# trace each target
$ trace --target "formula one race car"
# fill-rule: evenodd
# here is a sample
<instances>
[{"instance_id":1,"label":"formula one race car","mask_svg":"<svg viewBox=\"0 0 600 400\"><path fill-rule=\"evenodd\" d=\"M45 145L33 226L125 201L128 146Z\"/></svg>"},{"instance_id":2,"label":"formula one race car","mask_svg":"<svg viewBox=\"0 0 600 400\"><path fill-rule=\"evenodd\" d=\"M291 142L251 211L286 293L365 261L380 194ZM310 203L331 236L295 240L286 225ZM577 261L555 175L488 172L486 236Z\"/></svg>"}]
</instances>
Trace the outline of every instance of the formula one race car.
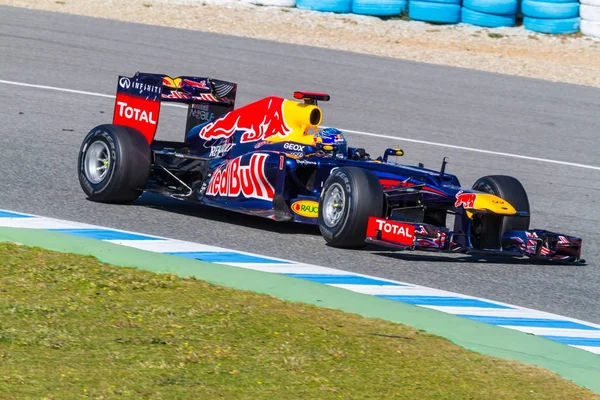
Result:
<instances>
[{"instance_id":1,"label":"formula one race car","mask_svg":"<svg viewBox=\"0 0 600 400\"><path fill-rule=\"evenodd\" d=\"M371 243L402 250L424 250L441 252L491 254L576 263L580 262L582 239L564 234L529 228L530 212L528 197L521 183L513 177L501 175L481 177L471 188L461 187L457 177L445 172L446 158L439 171L388 161L389 156L403 156L403 150L389 147L383 155L374 159L362 148L349 147L342 131L321 127L322 113L317 101L330 101L326 93L294 92L295 101L271 96L235 109L237 84L215 79L190 76L173 77L139 72L132 77L119 76L112 124L99 125L90 131L83 141L78 158L78 173L81 186L90 200L101 202L125 203L134 201L145 191L275 220L318 225L326 244L343 248L359 248ZM162 101L189 104L183 141L159 141L155 137Z\"/></svg>"}]
</instances>

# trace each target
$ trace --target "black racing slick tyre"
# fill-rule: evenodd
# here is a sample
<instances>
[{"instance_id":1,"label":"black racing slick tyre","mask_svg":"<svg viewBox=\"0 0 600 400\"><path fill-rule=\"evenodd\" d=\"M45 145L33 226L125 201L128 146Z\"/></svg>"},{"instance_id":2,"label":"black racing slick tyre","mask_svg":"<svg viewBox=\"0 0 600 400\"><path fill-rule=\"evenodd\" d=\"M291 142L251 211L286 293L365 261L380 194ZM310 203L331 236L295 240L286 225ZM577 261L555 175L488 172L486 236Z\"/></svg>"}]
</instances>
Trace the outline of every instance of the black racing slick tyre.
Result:
<instances>
[{"instance_id":1,"label":"black racing slick tyre","mask_svg":"<svg viewBox=\"0 0 600 400\"><path fill-rule=\"evenodd\" d=\"M97 127L90 131L83 141L78 158L78 174L81 187L90 200L98 202L111 203L128 203L137 200L145 189L149 175L151 163L151 150L149 144L141 133L135 129L119 125L106 124Z\"/></svg>"},{"instance_id":2,"label":"black racing slick tyre","mask_svg":"<svg viewBox=\"0 0 600 400\"><path fill-rule=\"evenodd\" d=\"M384 196L382 188L376 175L365 169L353 167L341 167L333 170L324 185L319 202L319 226L321 234L327 243L333 247L344 248L361 248L365 246L366 233L369 216L381 217L383 213L384 201Z\"/></svg>"},{"instance_id":3,"label":"black racing slick tyre","mask_svg":"<svg viewBox=\"0 0 600 400\"><path fill-rule=\"evenodd\" d=\"M475 247L490 248L497 248L500 246L502 235L509 230L528 230L530 223L530 207L528 197L525 189L519 180L513 177L504 175L493 175L480 178L473 184L472 189L483 192L493 194L507 201L515 208L517 212L525 212L529 215L516 217L506 216L502 217L491 215L474 218L472 227L480 233L474 243Z\"/></svg>"}]
</instances>

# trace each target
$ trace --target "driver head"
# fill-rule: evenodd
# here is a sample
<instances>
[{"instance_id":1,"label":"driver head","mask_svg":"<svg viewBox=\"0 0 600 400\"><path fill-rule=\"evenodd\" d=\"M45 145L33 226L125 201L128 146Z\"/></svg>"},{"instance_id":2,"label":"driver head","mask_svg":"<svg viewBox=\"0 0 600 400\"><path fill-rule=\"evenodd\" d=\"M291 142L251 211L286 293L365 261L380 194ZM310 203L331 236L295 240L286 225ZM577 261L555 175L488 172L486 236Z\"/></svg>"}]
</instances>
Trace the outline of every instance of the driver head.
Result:
<instances>
[{"instance_id":1,"label":"driver head","mask_svg":"<svg viewBox=\"0 0 600 400\"><path fill-rule=\"evenodd\" d=\"M343 134L339 129L329 127L327 128L319 129L315 136L315 143L318 144L320 143L325 145L329 144L332 145L336 145L338 149L335 157L342 158L346 158L348 154L348 149L347 142Z\"/></svg>"}]
</instances>

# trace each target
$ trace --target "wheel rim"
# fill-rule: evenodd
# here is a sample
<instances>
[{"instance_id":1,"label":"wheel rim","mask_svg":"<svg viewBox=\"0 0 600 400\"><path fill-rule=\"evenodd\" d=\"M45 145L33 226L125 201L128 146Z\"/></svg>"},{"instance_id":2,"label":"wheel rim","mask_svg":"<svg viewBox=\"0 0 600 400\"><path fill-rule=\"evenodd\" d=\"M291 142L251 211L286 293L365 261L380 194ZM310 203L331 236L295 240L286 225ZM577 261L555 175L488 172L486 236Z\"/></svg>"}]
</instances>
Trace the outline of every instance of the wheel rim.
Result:
<instances>
[{"instance_id":1,"label":"wheel rim","mask_svg":"<svg viewBox=\"0 0 600 400\"><path fill-rule=\"evenodd\" d=\"M342 218L344 213L345 205L344 191L341 185L335 182L326 193L323 203L324 206L322 212L324 222L329 227L334 227Z\"/></svg>"},{"instance_id":2,"label":"wheel rim","mask_svg":"<svg viewBox=\"0 0 600 400\"><path fill-rule=\"evenodd\" d=\"M110 165L110 152L108 147L103 141L96 141L90 145L87 152L86 152L84 164L84 171L87 179L91 182L95 184L102 182L107 175Z\"/></svg>"}]
</instances>

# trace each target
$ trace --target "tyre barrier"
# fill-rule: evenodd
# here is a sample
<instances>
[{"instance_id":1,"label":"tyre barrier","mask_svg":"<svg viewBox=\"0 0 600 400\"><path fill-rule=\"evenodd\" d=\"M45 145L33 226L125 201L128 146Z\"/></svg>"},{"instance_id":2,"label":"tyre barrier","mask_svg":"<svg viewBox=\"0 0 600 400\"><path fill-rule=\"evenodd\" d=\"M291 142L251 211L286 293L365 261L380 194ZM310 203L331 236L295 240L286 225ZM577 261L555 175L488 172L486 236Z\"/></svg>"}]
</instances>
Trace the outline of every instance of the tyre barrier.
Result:
<instances>
[{"instance_id":1,"label":"tyre barrier","mask_svg":"<svg viewBox=\"0 0 600 400\"><path fill-rule=\"evenodd\" d=\"M580 16L582 20L585 20L595 22L600 22L600 6L596 6L584 4L582 3L580 6Z\"/></svg>"},{"instance_id":2,"label":"tyre barrier","mask_svg":"<svg viewBox=\"0 0 600 400\"><path fill-rule=\"evenodd\" d=\"M511 27L516 25L516 15L518 7L518 0L464 0L462 4L461 17L461 22L472 25L492 28L497 27Z\"/></svg>"},{"instance_id":3,"label":"tyre barrier","mask_svg":"<svg viewBox=\"0 0 600 400\"><path fill-rule=\"evenodd\" d=\"M461 22L466 24L491 28L515 26L517 18L523 18L524 29L547 34L571 34L580 32L584 35L600 39L600 0L239 0L243 3L265 6L291 7L322 12L347 13L375 16L399 16L408 10L408 17L413 20L441 24L456 24Z\"/></svg>"},{"instance_id":4,"label":"tyre barrier","mask_svg":"<svg viewBox=\"0 0 600 400\"><path fill-rule=\"evenodd\" d=\"M474 11L487 14L498 15L509 15L516 14L517 8L517 0L463 0L462 6Z\"/></svg>"},{"instance_id":5,"label":"tyre barrier","mask_svg":"<svg viewBox=\"0 0 600 400\"><path fill-rule=\"evenodd\" d=\"M585 20L581 20L580 23L580 30L583 35L591 37L598 39L600 39L600 22L596 22Z\"/></svg>"},{"instance_id":6,"label":"tyre barrier","mask_svg":"<svg viewBox=\"0 0 600 400\"><path fill-rule=\"evenodd\" d=\"M346 13L352 13L352 0L296 0L296 8L303 9L323 12Z\"/></svg>"},{"instance_id":7,"label":"tyre barrier","mask_svg":"<svg viewBox=\"0 0 600 400\"><path fill-rule=\"evenodd\" d=\"M378 16L396 16L402 14L407 8L407 0L354 0L352 3L352 13L356 14Z\"/></svg>"},{"instance_id":8,"label":"tyre barrier","mask_svg":"<svg viewBox=\"0 0 600 400\"><path fill-rule=\"evenodd\" d=\"M521 8L523 16L523 24L525 29L537 32L551 34L569 34L578 32L580 29L580 5L578 0L522 0Z\"/></svg>"},{"instance_id":9,"label":"tyre barrier","mask_svg":"<svg viewBox=\"0 0 600 400\"><path fill-rule=\"evenodd\" d=\"M477 26L493 28L500 27L512 27L516 25L516 14L510 14L506 15L498 14L490 14L472 10L462 6L461 15L461 22L464 23Z\"/></svg>"},{"instance_id":10,"label":"tyre barrier","mask_svg":"<svg viewBox=\"0 0 600 400\"><path fill-rule=\"evenodd\" d=\"M600 39L600 0L582 0L580 6L580 15L581 21L580 26L580 30L583 35L588 36L595 38Z\"/></svg>"},{"instance_id":11,"label":"tyre barrier","mask_svg":"<svg viewBox=\"0 0 600 400\"><path fill-rule=\"evenodd\" d=\"M565 19L574 18L579 16L579 2L554 3L545 1L527 0L523 0L522 5L522 9L523 15L531 18L552 19Z\"/></svg>"},{"instance_id":12,"label":"tyre barrier","mask_svg":"<svg viewBox=\"0 0 600 400\"><path fill-rule=\"evenodd\" d=\"M580 18L578 17L566 19L543 19L524 16L523 23L525 29L537 32L551 34L566 34L575 33L580 30Z\"/></svg>"},{"instance_id":13,"label":"tyre barrier","mask_svg":"<svg viewBox=\"0 0 600 400\"><path fill-rule=\"evenodd\" d=\"M435 1L420 0L418 1L410 0L408 4L408 17L414 20L434 23L451 24L456 24L460 22L461 18L461 9L460 0L441 0Z\"/></svg>"}]
</instances>

